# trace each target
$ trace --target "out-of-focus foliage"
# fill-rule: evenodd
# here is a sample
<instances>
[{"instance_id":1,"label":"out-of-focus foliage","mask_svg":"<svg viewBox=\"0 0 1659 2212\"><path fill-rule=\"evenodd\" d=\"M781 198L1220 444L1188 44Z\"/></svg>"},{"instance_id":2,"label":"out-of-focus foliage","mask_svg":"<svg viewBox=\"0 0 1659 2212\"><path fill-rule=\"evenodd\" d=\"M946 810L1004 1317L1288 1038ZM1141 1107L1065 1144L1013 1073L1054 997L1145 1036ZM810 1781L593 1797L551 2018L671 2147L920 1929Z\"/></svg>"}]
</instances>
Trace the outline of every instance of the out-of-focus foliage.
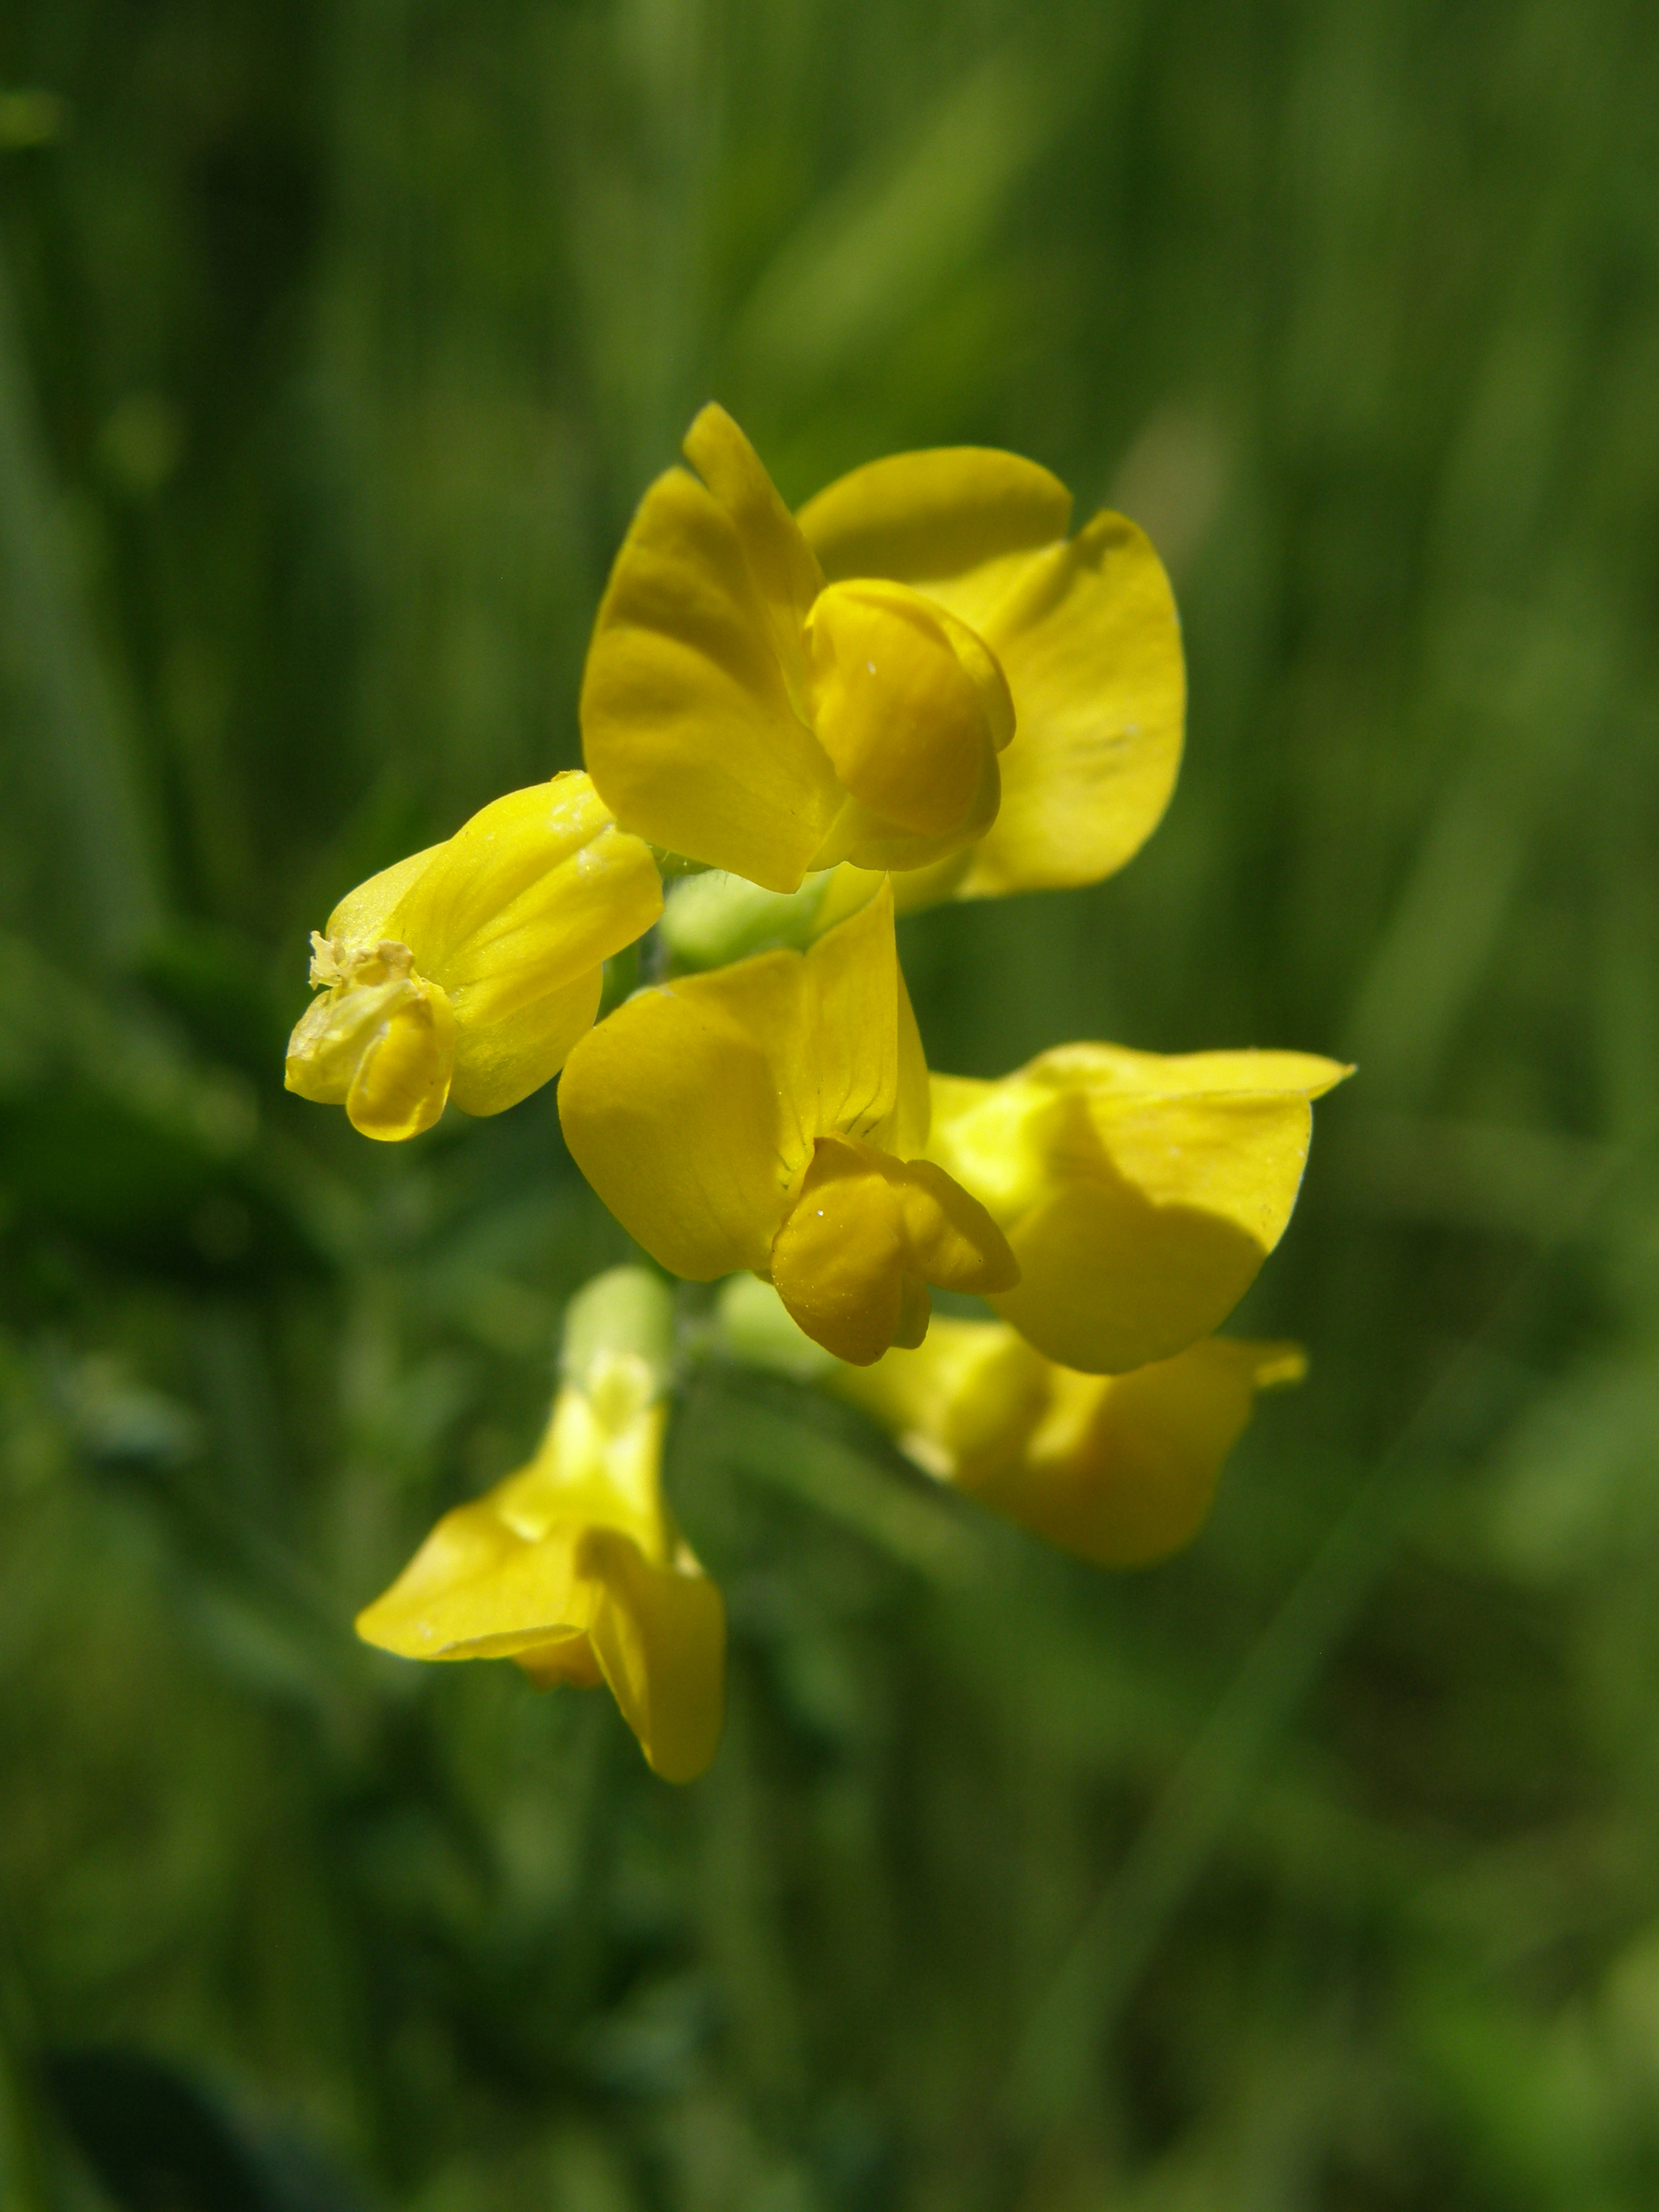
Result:
<instances>
[{"instance_id":1,"label":"out-of-focus foliage","mask_svg":"<svg viewBox=\"0 0 1659 2212\"><path fill-rule=\"evenodd\" d=\"M1659 2191L1659 1184L1650 1139L1659 1085L1659 16L1637 3L1009 0L10 0L0 11L0 2166L6 2203L778 2212L1644 2208ZM1324 1116L1301 1216L1237 1326L1310 1342L1310 1383L1262 1410L1194 1551L1133 1580L1082 1569L922 1484L849 1411L707 1368L691 1383L670 1449L676 1508L732 1607L732 1708L715 1768L683 1794L649 1776L608 1699L534 1691L508 1667L408 1669L355 1645L347 1626L440 1512L522 1461L543 1419L562 1300L623 1245L562 1154L550 1096L386 1152L280 1091L282 1039L304 999L305 937L345 886L577 753L573 707L588 621L630 504L709 395L743 419L790 496L899 446L976 441L1024 450L1147 526L1176 575L1194 679L1188 763L1166 827L1126 875L1097 890L940 910L906 924L907 964L935 1064L989 1076L1060 1036L1309 1047L1362 1063Z\"/></svg>"}]
</instances>

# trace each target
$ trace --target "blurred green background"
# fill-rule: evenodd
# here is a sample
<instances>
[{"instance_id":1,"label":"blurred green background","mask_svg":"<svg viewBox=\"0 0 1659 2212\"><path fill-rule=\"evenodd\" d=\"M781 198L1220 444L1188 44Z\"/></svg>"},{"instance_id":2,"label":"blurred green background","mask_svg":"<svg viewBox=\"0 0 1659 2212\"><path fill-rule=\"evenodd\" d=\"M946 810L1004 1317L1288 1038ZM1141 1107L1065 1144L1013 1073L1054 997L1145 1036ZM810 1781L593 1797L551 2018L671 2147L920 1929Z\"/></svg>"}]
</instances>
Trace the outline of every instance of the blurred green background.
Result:
<instances>
[{"instance_id":1,"label":"blurred green background","mask_svg":"<svg viewBox=\"0 0 1659 2212\"><path fill-rule=\"evenodd\" d=\"M454 2212L1610 2212L1659 2197L1659 14L1631 0L6 0L0 15L0 2193L7 2208ZM1235 1327L1309 1342L1310 1382L1262 1407L1193 1552L1133 1579L1081 1569L912 1477L873 1433L801 1391L707 1371L689 1387L670 1455L679 1511L732 1606L731 1718L715 1769L684 1792L656 1783L605 1697L536 1693L510 1667L404 1668L356 1646L348 1625L440 1511L524 1459L544 1407L562 1299L626 1249L564 1156L551 1097L390 1150L281 1091L282 1041L304 1000L305 936L344 887L579 752L574 705L588 621L630 506L708 396L738 415L792 499L884 450L969 441L1024 451L1152 531L1181 593L1193 677L1188 765L1165 827L1123 877L1094 891L940 911L906 924L905 958L934 1063L988 1075L1068 1036L1172 1050L1260 1042L1352 1055L1362 1076L1323 1109L1301 1213Z\"/></svg>"}]
</instances>

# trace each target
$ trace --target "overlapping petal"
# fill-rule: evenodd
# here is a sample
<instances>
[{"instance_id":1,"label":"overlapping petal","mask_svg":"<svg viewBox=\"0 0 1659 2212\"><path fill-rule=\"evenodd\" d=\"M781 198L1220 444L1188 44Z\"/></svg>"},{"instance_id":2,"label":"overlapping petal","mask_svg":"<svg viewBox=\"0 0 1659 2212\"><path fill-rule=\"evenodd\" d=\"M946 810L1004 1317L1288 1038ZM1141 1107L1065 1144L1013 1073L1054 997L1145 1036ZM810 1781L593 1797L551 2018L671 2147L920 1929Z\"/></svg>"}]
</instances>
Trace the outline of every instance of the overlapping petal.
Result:
<instances>
[{"instance_id":1,"label":"overlapping petal","mask_svg":"<svg viewBox=\"0 0 1659 2212\"><path fill-rule=\"evenodd\" d=\"M919 1350L892 1352L875 1368L838 1370L830 1386L872 1413L919 1464L1054 1544L1097 1565L1147 1565L1191 1542L1208 1516L1224 1462L1249 1420L1256 1392L1299 1381L1307 1364L1299 1346L1206 1337L1170 1358L1116 1376L1081 1374L1048 1362L1006 1323L939 1320Z\"/></svg>"},{"instance_id":2,"label":"overlapping petal","mask_svg":"<svg viewBox=\"0 0 1659 2212\"><path fill-rule=\"evenodd\" d=\"M609 1354L586 1363L582 1381L565 1381L536 1459L480 1499L444 1515L398 1581L357 1618L364 1639L411 1660L512 1657L539 1684L608 1685L653 1768L670 1780L689 1781L708 1766L718 1743L723 1707L724 1602L676 1531L660 1492L660 1455L665 1414L657 1373L637 1356Z\"/></svg>"},{"instance_id":3,"label":"overlapping petal","mask_svg":"<svg viewBox=\"0 0 1659 2212\"><path fill-rule=\"evenodd\" d=\"M1163 815L1180 767L1186 684L1179 626L1167 578L1146 536L1123 517L1103 512L1067 541L1071 495L1047 471L1014 456L975 447L897 454L864 466L828 487L800 510L801 530L827 578L886 576L909 585L968 623L994 653L1009 685L1018 738L1001 763L1001 811L963 860L939 860L930 884L915 886L911 897L975 896L1096 882L1132 858Z\"/></svg>"},{"instance_id":4,"label":"overlapping petal","mask_svg":"<svg viewBox=\"0 0 1659 2212\"><path fill-rule=\"evenodd\" d=\"M892 579L842 579L833 590L742 433L721 409L707 407L694 422L684 450L701 476L671 469L647 490L616 561L591 641L580 698L586 762L620 823L657 844L787 894L808 871L848 860L875 868L925 866L980 836L994 816L1000 788L996 756L1012 730L1012 713L996 658L955 611L933 605Z\"/></svg>"},{"instance_id":5,"label":"overlapping petal","mask_svg":"<svg viewBox=\"0 0 1659 2212\"><path fill-rule=\"evenodd\" d=\"M325 989L296 1028L288 1057L288 1086L323 1103L343 1103L355 1125L371 1136L400 1139L431 1125L448 1099L476 1115L501 1112L550 1079L598 1012L603 962L649 928L661 911L660 878L645 843L617 830L586 775L564 775L493 801L448 840L384 872L343 899L317 944L312 977Z\"/></svg>"},{"instance_id":6,"label":"overlapping petal","mask_svg":"<svg viewBox=\"0 0 1659 2212\"><path fill-rule=\"evenodd\" d=\"M1312 1132L1310 1102L1350 1071L1317 1055L1245 1051L1165 1057L1098 1043L1060 1047L998 1083L934 1076L928 1155L983 1202L1006 1234L1022 1272L1017 1288L993 1297L994 1307L1052 1360L1089 1373L1119 1373L1168 1358L1215 1328L1243 1295L1290 1220Z\"/></svg>"},{"instance_id":7,"label":"overlapping petal","mask_svg":"<svg viewBox=\"0 0 1659 2212\"><path fill-rule=\"evenodd\" d=\"M906 1158L927 1139L926 1068L895 951L890 891L884 882L873 898L803 953L781 950L636 994L574 1051L561 1083L560 1111L568 1144L584 1174L629 1233L674 1273L704 1280L744 1267L777 1279L802 1323L849 1358L874 1358L897 1335L916 1340L927 1319L927 1282L987 1291L1008 1286L1018 1274L1000 1232L981 1206L933 1168Z\"/></svg>"}]
</instances>

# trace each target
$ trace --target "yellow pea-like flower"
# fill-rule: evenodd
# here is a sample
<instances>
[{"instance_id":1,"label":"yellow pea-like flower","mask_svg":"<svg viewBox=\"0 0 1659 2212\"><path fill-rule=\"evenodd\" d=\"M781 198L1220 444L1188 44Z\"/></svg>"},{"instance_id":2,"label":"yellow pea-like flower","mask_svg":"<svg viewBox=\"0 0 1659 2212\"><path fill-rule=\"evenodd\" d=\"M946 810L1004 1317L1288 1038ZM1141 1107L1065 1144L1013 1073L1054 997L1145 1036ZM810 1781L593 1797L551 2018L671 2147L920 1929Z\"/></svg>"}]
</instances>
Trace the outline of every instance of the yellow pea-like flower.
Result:
<instances>
[{"instance_id":1,"label":"yellow pea-like flower","mask_svg":"<svg viewBox=\"0 0 1659 2212\"><path fill-rule=\"evenodd\" d=\"M777 951L640 992L587 1035L573 1052L560 1084L559 1107L566 1139L580 1168L625 1229L671 1273L702 1281L747 1268L771 1281L801 1328L838 1357L860 1364L878 1358L890 1345L921 1343L931 1311L927 1285L987 1293L1011 1289L1018 1272L1002 1233L983 1206L921 1154L928 1130L926 1063L895 952L891 893L884 882L872 899L805 951Z\"/></svg>"},{"instance_id":2,"label":"yellow pea-like flower","mask_svg":"<svg viewBox=\"0 0 1659 2212\"><path fill-rule=\"evenodd\" d=\"M356 1619L364 1640L410 1660L511 1657L540 1686L607 1684L653 1770L671 1781L690 1781L710 1764L718 1744L724 1706L724 1602L677 1530L661 1492L660 1462L665 1419L663 1363L636 1348L587 1343L573 1359L568 1331L564 1378L535 1459L478 1500L445 1514L398 1580ZM666 1286L640 1269L618 1269L587 1285L579 1306L631 1309L667 1340Z\"/></svg>"},{"instance_id":3,"label":"yellow pea-like flower","mask_svg":"<svg viewBox=\"0 0 1659 2212\"><path fill-rule=\"evenodd\" d=\"M1001 808L978 841L895 886L900 906L1096 882L1126 864L1159 822L1175 784L1182 747L1186 682L1179 623L1167 577L1146 537L1125 517L1103 511L1069 538L1072 495L1048 470L1011 453L980 448L945 448L892 455L855 470L818 493L799 514L799 528L830 586L853 577L901 582L966 623L995 657L1008 685L1018 734L1001 766Z\"/></svg>"},{"instance_id":4,"label":"yellow pea-like flower","mask_svg":"<svg viewBox=\"0 0 1659 2212\"><path fill-rule=\"evenodd\" d=\"M1118 1376L1079 1374L1044 1358L1008 1323L940 1319L919 1350L895 1352L870 1370L837 1369L828 1385L871 1413L919 1465L1074 1555L1097 1565L1123 1568L1152 1564L1191 1542L1208 1516L1224 1462L1249 1420L1256 1391L1300 1381L1307 1365L1299 1346L1206 1336L1170 1358Z\"/></svg>"},{"instance_id":5,"label":"yellow pea-like flower","mask_svg":"<svg viewBox=\"0 0 1659 2212\"><path fill-rule=\"evenodd\" d=\"M1268 1051L1209 1052L1170 1058L1102 1043L1074 1043L1048 1051L999 1082L933 1075L928 1157L981 1200L1006 1233L1022 1273L1015 1287L990 1294L994 1309L1052 1361L1091 1374L1119 1374L1170 1358L1217 1328L1249 1285L1287 1225L1299 1188L1311 1135L1311 1102L1352 1071L1316 1055Z\"/></svg>"},{"instance_id":6,"label":"yellow pea-like flower","mask_svg":"<svg viewBox=\"0 0 1659 2212\"><path fill-rule=\"evenodd\" d=\"M322 989L293 1032L287 1055L286 1087L319 1103L341 1103L362 1133L387 1141L410 1137L435 1123L448 1099L470 1115L502 1112L551 1079L598 1012L604 962L649 929L662 912L661 881L647 846L618 829L585 774L575 773L510 793L484 807L446 842L410 856L349 893L313 939L313 982Z\"/></svg>"},{"instance_id":7,"label":"yellow pea-like flower","mask_svg":"<svg viewBox=\"0 0 1659 2212\"><path fill-rule=\"evenodd\" d=\"M892 574L826 576L747 440L724 410L710 405L693 422L684 448L696 473L672 468L647 490L616 561L590 645L580 699L585 758L597 787L622 824L659 846L779 892L794 892L805 873L848 861L872 870L920 868L955 853L984 833L996 817L1000 789L998 757L1014 732L1014 711L996 654L953 608Z\"/></svg>"}]
</instances>

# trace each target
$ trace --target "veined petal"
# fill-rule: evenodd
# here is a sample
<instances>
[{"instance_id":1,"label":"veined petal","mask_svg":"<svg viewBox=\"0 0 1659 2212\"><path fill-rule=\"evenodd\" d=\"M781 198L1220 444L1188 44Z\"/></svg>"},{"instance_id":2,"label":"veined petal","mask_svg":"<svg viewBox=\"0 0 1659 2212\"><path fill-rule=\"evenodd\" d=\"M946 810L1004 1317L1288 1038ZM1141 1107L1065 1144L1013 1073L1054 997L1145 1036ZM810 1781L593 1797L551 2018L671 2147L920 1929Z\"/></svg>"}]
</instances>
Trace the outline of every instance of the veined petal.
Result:
<instances>
[{"instance_id":1,"label":"veined petal","mask_svg":"<svg viewBox=\"0 0 1659 2212\"><path fill-rule=\"evenodd\" d=\"M560 1071L577 1042L592 1029L601 998L604 969L597 965L487 1026L476 1018L458 1030L450 1097L463 1113L485 1117L506 1110L542 1087Z\"/></svg>"},{"instance_id":2,"label":"veined petal","mask_svg":"<svg viewBox=\"0 0 1659 2212\"><path fill-rule=\"evenodd\" d=\"M1109 513L1097 515L1073 539L1034 557L981 626L1006 673L1018 716L1019 740L1003 764L1002 804L996 820L976 847L957 896L965 897L1097 882L1127 863L1162 818L1178 772L1184 726L1185 673L1179 625L1167 577L1148 540L1133 524Z\"/></svg>"},{"instance_id":3,"label":"veined petal","mask_svg":"<svg viewBox=\"0 0 1659 2212\"><path fill-rule=\"evenodd\" d=\"M800 528L830 580L885 576L910 585L938 600L976 629L999 603L1030 555L1065 538L1073 502L1067 488L1041 465L995 449L966 447L924 450L888 457L856 469L819 492L799 513Z\"/></svg>"},{"instance_id":4,"label":"veined petal","mask_svg":"<svg viewBox=\"0 0 1659 2212\"><path fill-rule=\"evenodd\" d=\"M507 795L481 810L445 843L410 856L351 891L333 910L326 936L313 935L313 982L327 987L296 1026L289 1049L287 1086L318 1101L343 1103L362 1133L390 1140L407 1137L437 1120L447 1097L474 1115L501 1112L550 1079L598 1011L603 961L647 931L661 912L661 883L648 848L617 829L586 775L569 774Z\"/></svg>"},{"instance_id":5,"label":"veined petal","mask_svg":"<svg viewBox=\"0 0 1659 2212\"><path fill-rule=\"evenodd\" d=\"M929 1155L986 1204L1006 1232L1022 1271L1020 1285L992 1303L1043 1352L1063 1365L1094 1373L1118 1373L1170 1357L1216 1327L1243 1294L1286 1226L1299 1187L1311 1128L1310 1101L1349 1071L1312 1055L1240 1053L1194 1055L1185 1060L1085 1045L1060 1048L997 1085L935 1077Z\"/></svg>"},{"instance_id":6,"label":"veined petal","mask_svg":"<svg viewBox=\"0 0 1659 2212\"><path fill-rule=\"evenodd\" d=\"M552 1078L598 1012L603 961L642 935L661 914L661 884L655 865L644 842L617 829L586 775L574 773L506 795L474 815L418 873L392 915L416 953L417 966L443 985L457 1019L453 1100L465 1112L486 1115L507 1109Z\"/></svg>"},{"instance_id":7,"label":"veined petal","mask_svg":"<svg viewBox=\"0 0 1659 2212\"><path fill-rule=\"evenodd\" d=\"M670 470L647 493L618 556L593 629L580 705L586 764L601 794L623 826L654 842L782 892L797 889L845 797L825 752L798 713L775 639L778 602L764 596L748 557L755 533L744 534L714 492L683 470Z\"/></svg>"},{"instance_id":8,"label":"veined petal","mask_svg":"<svg viewBox=\"0 0 1659 2212\"><path fill-rule=\"evenodd\" d=\"M1078 1556L1103 1566L1148 1565L1190 1543L1208 1516L1223 1464L1249 1420L1256 1391L1299 1381L1307 1364L1298 1346L1210 1338L1194 1344L1176 1357L1118 1376L1091 1376L1054 1370L1051 1405L1018 1458L981 1480L963 1480L984 1502Z\"/></svg>"},{"instance_id":9,"label":"veined petal","mask_svg":"<svg viewBox=\"0 0 1659 2212\"><path fill-rule=\"evenodd\" d=\"M780 1081L800 1104L800 1127L810 1139L830 1133L894 1148L900 1123L913 1127L920 1107L917 1095L921 1042L897 959L890 881L884 880L868 902L822 936L799 959L802 1016L795 1030L779 1040Z\"/></svg>"}]
</instances>

